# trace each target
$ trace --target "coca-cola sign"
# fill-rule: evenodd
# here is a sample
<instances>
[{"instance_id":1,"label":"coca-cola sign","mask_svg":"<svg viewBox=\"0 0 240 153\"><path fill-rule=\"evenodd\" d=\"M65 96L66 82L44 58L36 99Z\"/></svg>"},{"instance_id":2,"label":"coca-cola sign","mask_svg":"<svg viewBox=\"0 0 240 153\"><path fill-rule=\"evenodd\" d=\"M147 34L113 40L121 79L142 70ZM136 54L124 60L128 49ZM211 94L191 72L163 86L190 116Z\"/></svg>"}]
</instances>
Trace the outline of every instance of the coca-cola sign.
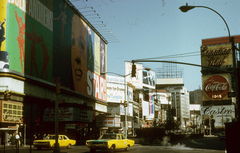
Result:
<instances>
[{"instance_id":1,"label":"coca-cola sign","mask_svg":"<svg viewBox=\"0 0 240 153\"><path fill-rule=\"evenodd\" d=\"M226 96L229 90L229 84L227 80L222 76L218 75L214 75L210 77L205 81L204 86L204 90L207 96L212 99L221 99Z\"/></svg>"}]
</instances>

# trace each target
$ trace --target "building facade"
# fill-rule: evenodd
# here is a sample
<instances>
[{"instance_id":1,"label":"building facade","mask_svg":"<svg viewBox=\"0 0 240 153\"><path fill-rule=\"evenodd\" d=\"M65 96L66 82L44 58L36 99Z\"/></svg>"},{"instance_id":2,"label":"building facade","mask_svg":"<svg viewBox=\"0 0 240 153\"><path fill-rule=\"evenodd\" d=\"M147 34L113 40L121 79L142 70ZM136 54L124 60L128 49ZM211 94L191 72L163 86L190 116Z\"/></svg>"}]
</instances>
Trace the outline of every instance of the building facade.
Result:
<instances>
[{"instance_id":1,"label":"building facade","mask_svg":"<svg viewBox=\"0 0 240 153\"><path fill-rule=\"evenodd\" d=\"M59 105L59 133L66 134L71 138L78 140L94 137L94 133L99 133L95 120L96 115L102 113L107 113L106 77L100 73L106 71L107 47L107 41L84 17L69 1L61 0L46 1L36 0L27 0L17 1L2 0L0 6L1 10L0 19L1 23L0 69L0 145L4 142L8 143L8 136L14 135L18 132L22 132L25 143L30 143L33 134L41 136L45 133L54 133L55 125L55 105ZM60 85L60 93L56 95L56 84Z\"/></svg>"},{"instance_id":2,"label":"building facade","mask_svg":"<svg viewBox=\"0 0 240 153\"><path fill-rule=\"evenodd\" d=\"M181 78L158 78L157 81L157 89L165 89L170 95L171 106L170 107L172 110L172 116L174 116L176 121L175 122L180 129L186 129L187 126L190 125L190 117L189 98L189 93L185 87L184 86L183 79Z\"/></svg>"},{"instance_id":3,"label":"building facade","mask_svg":"<svg viewBox=\"0 0 240 153\"><path fill-rule=\"evenodd\" d=\"M213 123L207 127L213 130L216 129L222 129L226 127L223 123L230 122L234 119L236 114L238 115L238 109L236 109L236 105L240 105L236 101L236 96L228 96L228 93L233 93L237 91L236 81L237 77L232 74L233 69L234 71L234 66L239 60L239 53L233 54L236 51L232 49L232 45L229 41L229 37L223 37L219 38L215 38L207 39L202 40L201 53L201 63L203 66L201 71L202 73L203 101L203 105L201 109L202 120L209 120ZM240 36L233 36L235 40L235 43L240 43Z\"/></svg>"}]
</instances>

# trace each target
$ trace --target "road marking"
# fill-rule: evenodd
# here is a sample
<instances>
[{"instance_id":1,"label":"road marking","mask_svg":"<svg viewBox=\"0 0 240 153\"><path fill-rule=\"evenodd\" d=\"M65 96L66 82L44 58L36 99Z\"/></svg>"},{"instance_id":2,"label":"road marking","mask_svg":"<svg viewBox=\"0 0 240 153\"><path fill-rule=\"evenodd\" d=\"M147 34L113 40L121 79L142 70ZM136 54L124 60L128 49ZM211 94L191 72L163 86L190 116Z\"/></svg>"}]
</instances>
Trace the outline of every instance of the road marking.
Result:
<instances>
[{"instance_id":1,"label":"road marking","mask_svg":"<svg viewBox=\"0 0 240 153\"><path fill-rule=\"evenodd\" d=\"M192 141L191 139L192 143L199 145L206 145L203 143L199 143L193 140Z\"/></svg>"}]
</instances>

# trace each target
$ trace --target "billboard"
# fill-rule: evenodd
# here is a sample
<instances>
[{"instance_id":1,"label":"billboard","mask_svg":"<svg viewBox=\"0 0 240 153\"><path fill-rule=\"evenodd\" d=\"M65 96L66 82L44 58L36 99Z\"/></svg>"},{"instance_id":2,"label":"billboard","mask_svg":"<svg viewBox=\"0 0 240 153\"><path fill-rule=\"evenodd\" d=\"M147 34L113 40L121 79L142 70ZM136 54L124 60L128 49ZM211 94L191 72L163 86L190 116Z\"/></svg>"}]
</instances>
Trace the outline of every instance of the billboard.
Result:
<instances>
[{"instance_id":1,"label":"billboard","mask_svg":"<svg viewBox=\"0 0 240 153\"><path fill-rule=\"evenodd\" d=\"M149 95L149 116L147 117L152 118L154 118L155 109L154 106L154 99L153 95Z\"/></svg>"},{"instance_id":2,"label":"billboard","mask_svg":"<svg viewBox=\"0 0 240 153\"><path fill-rule=\"evenodd\" d=\"M0 58L0 68L7 68L39 79L53 83L59 81L62 86L88 96L95 98L99 100L106 101L106 81L104 77L99 74L106 71L106 59L107 47L105 42L91 29L91 25L88 25L65 0L54 0L50 1L34 0L1 0L0 6L1 10L0 19L0 47L1 51Z\"/></svg>"},{"instance_id":3,"label":"billboard","mask_svg":"<svg viewBox=\"0 0 240 153\"><path fill-rule=\"evenodd\" d=\"M125 98L125 88L123 84L119 84L107 83L107 101L110 102L120 103L121 101L123 102Z\"/></svg>"},{"instance_id":4,"label":"billboard","mask_svg":"<svg viewBox=\"0 0 240 153\"><path fill-rule=\"evenodd\" d=\"M96 121L96 127L120 127L121 124L120 117L110 117L102 118L98 117L98 119Z\"/></svg>"},{"instance_id":5,"label":"billboard","mask_svg":"<svg viewBox=\"0 0 240 153\"><path fill-rule=\"evenodd\" d=\"M230 85L231 85L230 78L231 78L230 74L217 74L215 75L204 75L202 76L203 96L203 101L221 100L229 100L227 93L229 92L231 88Z\"/></svg>"},{"instance_id":6,"label":"billboard","mask_svg":"<svg viewBox=\"0 0 240 153\"><path fill-rule=\"evenodd\" d=\"M147 70L146 69L142 70L142 77L143 81L142 79L143 85L145 87L155 89L155 81L156 83L155 76L155 72L151 70Z\"/></svg>"},{"instance_id":7,"label":"billboard","mask_svg":"<svg viewBox=\"0 0 240 153\"><path fill-rule=\"evenodd\" d=\"M217 45L205 46L201 46L201 63L203 66L207 66L211 67L213 66L217 66L221 68L221 67L231 65L233 64L232 57L232 51L231 44L225 44L223 45Z\"/></svg>"},{"instance_id":8,"label":"billboard","mask_svg":"<svg viewBox=\"0 0 240 153\"><path fill-rule=\"evenodd\" d=\"M234 105L224 105L220 106L201 106L201 114L203 118L203 119L207 119L211 118L215 120L214 126L217 128L218 127L224 127L225 124L224 123L233 121L232 120L232 118L235 118L235 109Z\"/></svg>"}]
</instances>

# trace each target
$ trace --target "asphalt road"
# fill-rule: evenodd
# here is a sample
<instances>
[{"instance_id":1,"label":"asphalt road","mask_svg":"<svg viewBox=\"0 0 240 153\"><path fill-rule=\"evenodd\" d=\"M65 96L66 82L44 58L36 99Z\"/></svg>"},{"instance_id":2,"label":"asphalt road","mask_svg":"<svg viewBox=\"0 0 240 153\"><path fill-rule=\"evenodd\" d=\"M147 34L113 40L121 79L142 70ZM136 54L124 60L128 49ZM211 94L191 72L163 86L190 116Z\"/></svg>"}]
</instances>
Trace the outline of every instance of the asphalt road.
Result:
<instances>
[{"instance_id":1,"label":"asphalt road","mask_svg":"<svg viewBox=\"0 0 240 153\"><path fill-rule=\"evenodd\" d=\"M171 142L166 146L160 145L162 144L146 145L141 145L137 144L129 149L128 153L160 153L158 152L165 153L225 153L225 141L223 140L219 140L219 138L217 137L202 137L204 138L188 139L187 139ZM69 149L61 148L60 152L63 153L90 153L90 151L87 147L83 145L84 146L73 146ZM27 147L22 147L20 148L18 153L49 153L53 153L53 150L49 149L47 149L37 150L36 148L32 148L31 152L29 146L25 146ZM10 147L6 147L5 152L6 153L17 153L15 148L12 146ZM123 153L127 151L119 150L114 151L117 153ZM4 153L4 150L1 145L0 149L0 153ZM96 153L106 153L106 151L96 151Z\"/></svg>"}]
</instances>

